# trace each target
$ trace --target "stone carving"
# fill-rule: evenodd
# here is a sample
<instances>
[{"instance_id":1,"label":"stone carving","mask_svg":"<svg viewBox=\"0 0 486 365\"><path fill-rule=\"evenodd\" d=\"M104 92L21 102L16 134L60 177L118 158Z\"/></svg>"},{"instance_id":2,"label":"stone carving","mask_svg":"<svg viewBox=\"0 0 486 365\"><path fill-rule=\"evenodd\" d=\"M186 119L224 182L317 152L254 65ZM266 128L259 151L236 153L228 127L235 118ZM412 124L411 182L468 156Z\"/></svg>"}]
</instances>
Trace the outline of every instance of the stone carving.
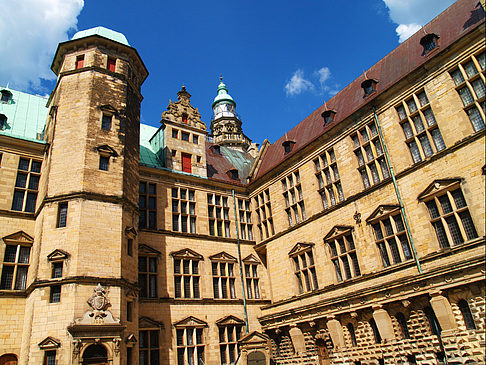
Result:
<instances>
[{"instance_id":1,"label":"stone carving","mask_svg":"<svg viewBox=\"0 0 486 365\"><path fill-rule=\"evenodd\" d=\"M93 295L89 298L87 302L91 309L86 312L81 319L76 319L74 325L94 325L115 324L119 324L120 320L114 318L111 312L107 310L110 306L110 302L106 295L106 290L99 284L95 287Z\"/></svg>"},{"instance_id":2,"label":"stone carving","mask_svg":"<svg viewBox=\"0 0 486 365\"><path fill-rule=\"evenodd\" d=\"M103 311L107 309L110 305L109 299L106 296L106 292L104 288L98 283L97 287L94 289L94 293L87 302L93 310L98 311Z\"/></svg>"},{"instance_id":3,"label":"stone carving","mask_svg":"<svg viewBox=\"0 0 486 365\"><path fill-rule=\"evenodd\" d=\"M189 94L184 86L182 86L181 91L178 92L178 100L174 102L170 100L168 105L167 110L162 113L162 119L169 120L175 122L181 123L188 124L199 129L206 131L207 127L201 120L201 116L197 108L195 108L190 104L190 100L191 94Z\"/></svg>"}]
</instances>

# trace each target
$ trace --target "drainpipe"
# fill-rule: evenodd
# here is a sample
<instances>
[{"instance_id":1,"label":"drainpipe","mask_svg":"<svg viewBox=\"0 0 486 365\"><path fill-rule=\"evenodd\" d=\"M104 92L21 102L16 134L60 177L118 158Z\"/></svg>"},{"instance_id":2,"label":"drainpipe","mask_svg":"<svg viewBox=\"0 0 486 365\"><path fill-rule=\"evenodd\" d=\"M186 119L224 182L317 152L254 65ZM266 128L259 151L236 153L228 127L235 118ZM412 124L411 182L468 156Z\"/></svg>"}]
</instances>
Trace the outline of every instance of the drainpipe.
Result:
<instances>
[{"instance_id":1,"label":"drainpipe","mask_svg":"<svg viewBox=\"0 0 486 365\"><path fill-rule=\"evenodd\" d=\"M390 158L386 144L383 136L381 126L376 112L376 108L373 106L372 108L378 131L381 143L383 147L386 160L388 166L390 170L390 174L392 178L393 183L395 192L399 203L400 208L404 221L408 238L410 243L417 268L419 273L422 274L422 270L421 265L419 261L411 232L407 217L397 183L393 167Z\"/></svg>"},{"instance_id":2,"label":"drainpipe","mask_svg":"<svg viewBox=\"0 0 486 365\"><path fill-rule=\"evenodd\" d=\"M239 236L239 227L238 216L236 206L235 192L233 188L232 191L232 195L234 207L235 221L237 239L238 255L238 259L240 271L240 276L242 288L243 296L243 305L244 309L245 321L246 333L249 333L248 317L247 313L246 296L243 274L243 268L241 256L241 250Z\"/></svg>"}]
</instances>

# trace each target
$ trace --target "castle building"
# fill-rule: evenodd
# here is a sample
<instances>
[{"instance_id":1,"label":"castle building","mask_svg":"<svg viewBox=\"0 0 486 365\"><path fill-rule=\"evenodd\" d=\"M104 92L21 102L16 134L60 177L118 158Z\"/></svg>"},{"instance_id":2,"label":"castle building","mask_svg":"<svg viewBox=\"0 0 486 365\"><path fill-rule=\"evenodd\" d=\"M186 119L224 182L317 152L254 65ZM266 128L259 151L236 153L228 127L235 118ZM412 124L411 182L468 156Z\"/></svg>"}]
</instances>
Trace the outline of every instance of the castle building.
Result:
<instances>
[{"instance_id":1,"label":"castle building","mask_svg":"<svg viewBox=\"0 0 486 365\"><path fill-rule=\"evenodd\" d=\"M485 364L485 72L484 1L459 0L271 145L266 139L260 147L243 133L243 122L236 111L236 103L221 79L212 107L214 113L208 129L184 85L162 114L159 128L140 124L141 85L149 74L141 58L123 34L101 27L80 31L70 40L59 44L51 67L58 80L48 99L0 87L0 364L229 365L312 364L316 365L435 364Z\"/></svg>"}]
</instances>

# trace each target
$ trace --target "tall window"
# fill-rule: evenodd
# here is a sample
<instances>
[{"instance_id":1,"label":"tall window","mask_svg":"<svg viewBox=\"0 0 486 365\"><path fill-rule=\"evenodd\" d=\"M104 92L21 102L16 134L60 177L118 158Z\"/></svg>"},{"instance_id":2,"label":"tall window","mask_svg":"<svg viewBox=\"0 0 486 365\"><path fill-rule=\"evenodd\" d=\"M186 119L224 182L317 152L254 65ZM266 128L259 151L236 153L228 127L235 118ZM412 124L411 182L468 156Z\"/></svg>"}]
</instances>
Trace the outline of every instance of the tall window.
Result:
<instances>
[{"instance_id":1,"label":"tall window","mask_svg":"<svg viewBox=\"0 0 486 365\"><path fill-rule=\"evenodd\" d=\"M236 279L234 269L234 262L216 261L211 262L212 267L213 285L214 298L229 299L227 298L236 299L235 281Z\"/></svg>"},{"instance_id":2,"label":"tall window","mask_svg":"<svg viewBox=\"0 0 486 365\"><path fill-rule=\"evenodd\" d=\"M363 183L365 189L380 182L382 180L390 177L389 171L386 162L383 148L380 141L377 128L375 122L371 122L357 132L351 135L354 147L354 151L359 165L358 170L361 176Z\"/></svg>"},{"instance_id":3,"label":"tall window","mask_svg":"<svg viewBox=\"0 0 486 365\"><path fill-rule=\"evenodd\" d=\"M57 227L59 228L62 227L66 227L67 220L68 202L58 203Z\"/></svg>"},{"instance_id":4,"label":"tall window","mask_svg":"<svg viewBox=\"0 0 486 365\"><path fill-rule=\"evenodd\" d=\"M269 189L267 189L256 196L254 199L256 209L255 210L257 218L257 226L259 230L260 236L260 240L266 239L275 234L273 222L272 211L270 199Z\"/></svg>"},{"instance_id":5,"label":"tall window","mask_svg":"<svg viewBox=\"0 0 486 365\"><path fill-rule=\"evenodd\" d=\"M376 343L378 344L382 342L381 336L379 332L378 328L374 319L372 317L369 321L369 324L372 330L375 342Z\"/></svg>"},{"instance_id":6,"label":"tall window","mask_svg":"<svg viewBox=\"0 0 486 365\"><path fill-rule=\"evenodd\" d=\"M139 365L157 365L160 363L159 336L159 330L139 330Z\"/></svg>"},{"instance_id":7,"label":"tall window","mask_svg":"<svg viewBox=\"0 0 486 365\"><path fill-rule=\"evenodd\" d=\"M102 121L101 128L104 130L109 130L111 129L112 121L112 115L104 114L102 116Z\"/></svg>"},{"instance_id":8,"label":"tall window","mask_svg":"<svg viewBox=\"0 0 486 365\"><path fill-rule=\"evenodd\" d=\"M282 185L283 193L286 205L286 209L285 210L287 214L289 226L292 226L299 223L307 218L306 216L301 183L299 171L295 171L297 172L292 173L285 178L281 181Z\"/></svg>"},{"instance_id":9,"label":"tall window","mask_svg":"<svg viewBox=\"0 0 486 365\"><path fill-rule=\"evenodd\" d=\"M76 57L75 69L79 69L84 67L84 55L80 55Z\"/></svg>"},{"instance_id":10,"label":"tall window","mask_svg":"<svg viewBox=\"0 0 486 365\"><path fill-rule=\"evenodd\" d=\"M438 180L427 189L419 198L425 202L440 246L444 248L452 245L457 245L469 240L476 238L478 235L470 214L463 194L459 184L460 180Z\"/></svg>"},{"instance_id":11,"label":"tall window","mask_svg":"<svg viewBox=\"0 0 486 365\"><path fill-rule=\"evenodd\" d=\"M355 329L352 323L348 323L347 326L346 326L350 335L351 343L352 346L355 347L357 346L357 341L356 336Z\"/></svg>"},{"instance_id":12,"label":"tall window","mask_svg":"<svg viewBox=\"0 0 486 365\"><path fill-rule=\"evenodd\" d=\"M396 319L399 325L401 333L403 339L410 339L410 336L408 328L407 321L405 317L402 313L398 312L395 316Z\"/></svg>"},{"instance_id":13,"label":"tall window","mask_svg":"<svg viewBox=\"0 0 486 365\"><path fill-rule=\"evenodd\" d=\"M387 267L393 264L397 264L403 261L413 259L402 216L399 208L395 206L380 206L367 221L372 225L376 241L382 260L383 266Z\"/></svg>"},{"instance_id":14,"label":"tall window","mask_svg":"<svg viewBox=\"0 0 486 365\"><path fill-rule=\"evenodd\" d=\"M139 228L143 228L156 229L156 184L152 183L144 182L139 182L139 209L140 213L139 218Z\"/></svg>"},{"instance_id":15,"label":"tall window","mask_svg":"<svg viewBox=\"0 0 486 365\"><path fill-rule=\"evenodd\" d=\"M181 153L182 163L182 171L184 172L191 173L192 171L192 158L191 154L183 153Z\"/></svg>"},{"instance_id":16,"label":"tall window","mask_svg":"<svg viewBox=\"0 0 486 365\"><path fill-rule=\"evenodd\" d=\"M0 283L0 290L26 290L27 275L29 264L31 246L16 245L6 244L2 272Z\"/></svg>"},{"instance_id":17,"label":"tall window","mask_svg":"<svg viewBox=\"0 0 486 365\"><path fill-rule=\"evenodd\" d=\"M352 234L351 229L347 227L335 227L325 238L325 242L329 245L331 252L331 260L334 266L336 274L336 278L338 282L349 279L361 275L357 257L355 243Z\"/></svg>"},{"instance_id":18,"label":"tall window","mask_svg":"<svg viewBox=\"0 0 486 365\"><path fill-rule=\"evenodd\" d=\"M99 164L99 170L106 171L110 170L109 169L109 163L110 157L105 155L100 155Z\"/></svg>"},{"instance_id":19,"label":"tall window","mask_svg":"<svg viewBox=\"0 0 486 365\"><path fill-rule=\"evenodd\" d=\"M140 288L140 292L139 294L141 298L157 298L157 256L141 256L141 254L138 258L138 283Z\"/></svg>"},{"instance_id":20,"label":"tall window","mask_svg":"<svg viewBox=\"0 0 486 365\"><path fill-rule=\"evenodd\" d=\"M314 160L314 162L319 189L319 193L322 201L323 209L326 209L344 200L344 196L334 150L333 147Z\"/></svg>"},{"instance_id":21,"label":"tall window","mask_svg":"<svg viewBox=\"0 0 486 365\"><path fill-rule=\"evenodd\" d=\"M472 330L476 330L476 327L473 316L470 309L469 305L467 301L463 299L461 299L457 304L460 310L463 317L464 323L467 329Z\"/></svg>"},{"instance_id":22,"label":"tall window","mask_svg":"<svg viewBox=\"0 0 486 365\"><path fill-rule=\"evenodd\" d=\"M48 350L50 351L45 351L43 365L55 365L56 363L56 350Z\"/></svg>"},{"instance_id":23,"label":"tall window","mask_svg":"<svg viewBox=\"0 0 486 365\"><path fill-rule=\"evenodd\" d=\"M193 190L181 188L172 188L172 224L174 232L175 231L195 233L196 232L195 191Z\"/></svg>"},{"instance_id":24,"label":"tall window","mask_svg":"<svg viewBox=\"0 0 486 365\"><path fill-rule=\"evenodd\" d=\"M485 128L484 119L485 121L485 104L484 100L485 92L485 78L484 74L486 53L484 51L477 55L473 56L468 60L458 65L459 66L450 73L455 83L457 91L464 105L464 110L468 116L472 124L474 131L479 131ZM483 73L477 71L482 69Z\"/></svg>"},{"instance_id":25,"label":"tall window","mask_svg":"<svg viewBox=\"0 0 486 365\"><path fill-rule=\"evenodd\" d=\"M49 302L52 303L59 303L61 299L61 285L54 285L50 287L50 298Z\"/></svg>"},{"instance_id":26,"label":"tall window","mask_svg":"<svg viewBox=\"0 0 486 365\"><path fill-rule=\"evenodd\" d=\"M293 262L294 268L294 273L296 277L299 290L299 293L302 293L312 291L318 289L318 284L313 253L313 245L310 244L298 243L292 250L289 254Z\"/></svg>"},{"instance_id":27,"label":"tall window","mask_svg":"<svg viewBox=\"0 0 486 365\"><path fill-rule=\"evenodd\" d=\"M116 58L108 57L107 62L107 69L110 71L115 72L116 68Z\"/></svg>"},{"instance_id":28,"label":"tall window","mask_svg":"<svg viewBox=\"0 0 486 365\"><path fill-rule=\"evenodd\" d=\"M238 199L238 208L240 228L241 238L244 240L253 240L253 233L252 229L253 227L251 218L250 201L245 199Z\"/></svg>"},{"instance_id":29,"label":"tall window","mask_svg":"<svg viewBox=\"0 0 486 365\"><path fill-rule=\"evenodd\" d=\"M20 158L19 162L17 175L12 205L12 210L29 212L33 213L35 210L41 167L41 162L25 158Z\"/></svg>"},{"instance_id":30,"label":"tall window","mask_svg":"<svg viewBox=\"0 0 486 365\"><path fill-rule=\"evenodd\" d=\"M223 196L215 194L207 194L208 207L209 225L209 231L210 235L215 236L226 237L230 237L230 223L229 212L228 197Z\"/></svg>"},{"instance_id":31,"label":"tall window","mask_svg":"<svg viewBox=\"0 0 486 365\"><path fill-rule=\"evenodd\" d=\"M224 365L234 364L238 356L238 350L237 346L242 332L242 327L241 323L236 325L231 325L219 326L219 336L220 356L221 364Z\"/></svg>"},{"instance_id":32,"label":"tall window","mask_svg":"<svg viewBox=\"0 0 486 365\"><path fill-rule=\"evenodd\" d=\"M174 274L175 294L175 298L200 298L200 282L199 263L202 258L203 257L192 251L187 249L171 254L174 258Z\"/></svg>"},{"instance_id":33,"label":"tall window","mask_svg":"<svg viewBox=\"0 0 486 365\"><path fill-rule=\"evenodd\" d=\"M428 157L446 148L446 146L443 140L434 115L425 91L422 90L418 93L414 94L407 100L403 102L396 108L406 140L405 141L410 151L414 163L419 162Z\"/></svg>"},{"instance_id":34,"label":"tall window","mask_svg":"<svg viewBox=\"0 0 486 365\"><path fill-rule=\"evenodd\" d=\"M245 259L244 265L246 285L247 299L260 299L259 277L258 274L258 264Z\"/></svg>"},{"instance_id":35,"label":"tall window","mask_svg":"<svg viewBox=\"0 0 486 365\"><path fill-rule=\"evenodd\" d=\"M177 328L176 331L177 357L177 365L204 365L205 363L203 335L203 328L193 327Z\"/></svg>"}]
</instances>

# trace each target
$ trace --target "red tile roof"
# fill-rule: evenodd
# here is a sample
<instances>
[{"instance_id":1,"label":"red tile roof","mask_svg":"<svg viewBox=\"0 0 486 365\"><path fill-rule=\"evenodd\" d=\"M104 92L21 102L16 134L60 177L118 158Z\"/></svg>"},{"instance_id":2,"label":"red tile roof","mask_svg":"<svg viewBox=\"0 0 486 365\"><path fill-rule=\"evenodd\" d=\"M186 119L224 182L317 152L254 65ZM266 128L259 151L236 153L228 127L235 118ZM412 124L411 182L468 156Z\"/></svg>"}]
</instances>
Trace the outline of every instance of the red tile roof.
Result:
<instances>
[{"instance_id":1,"label":"red tile roof","mask_svg":"<svg viewBox=\"0 0 486 365\"><path fill-rule=\"evenodd\" d=\"M256 176L257 179L270 171L284 160L289 157L351 115L417 68L426 62L430 57L422 56L423 48L420 43L421 38L426 34L436 33L439 37L439 48L431 53L434 55L443 50L457 40L477 27L484 22L485 12L476 0L459 0L447 9L407 40L369 69L366 73L367 78L377 80L376 91L367 98L363 98L364 93L361 84L365 79L364 75L358 78L325 103L327 108L337 111L333 122L325 127L321 113L326 109L323 104L305 119L269 147L264 157ZM296 142L290 153L285 154L282 144L287 138Z\"/></svg>"}]
</instances>

